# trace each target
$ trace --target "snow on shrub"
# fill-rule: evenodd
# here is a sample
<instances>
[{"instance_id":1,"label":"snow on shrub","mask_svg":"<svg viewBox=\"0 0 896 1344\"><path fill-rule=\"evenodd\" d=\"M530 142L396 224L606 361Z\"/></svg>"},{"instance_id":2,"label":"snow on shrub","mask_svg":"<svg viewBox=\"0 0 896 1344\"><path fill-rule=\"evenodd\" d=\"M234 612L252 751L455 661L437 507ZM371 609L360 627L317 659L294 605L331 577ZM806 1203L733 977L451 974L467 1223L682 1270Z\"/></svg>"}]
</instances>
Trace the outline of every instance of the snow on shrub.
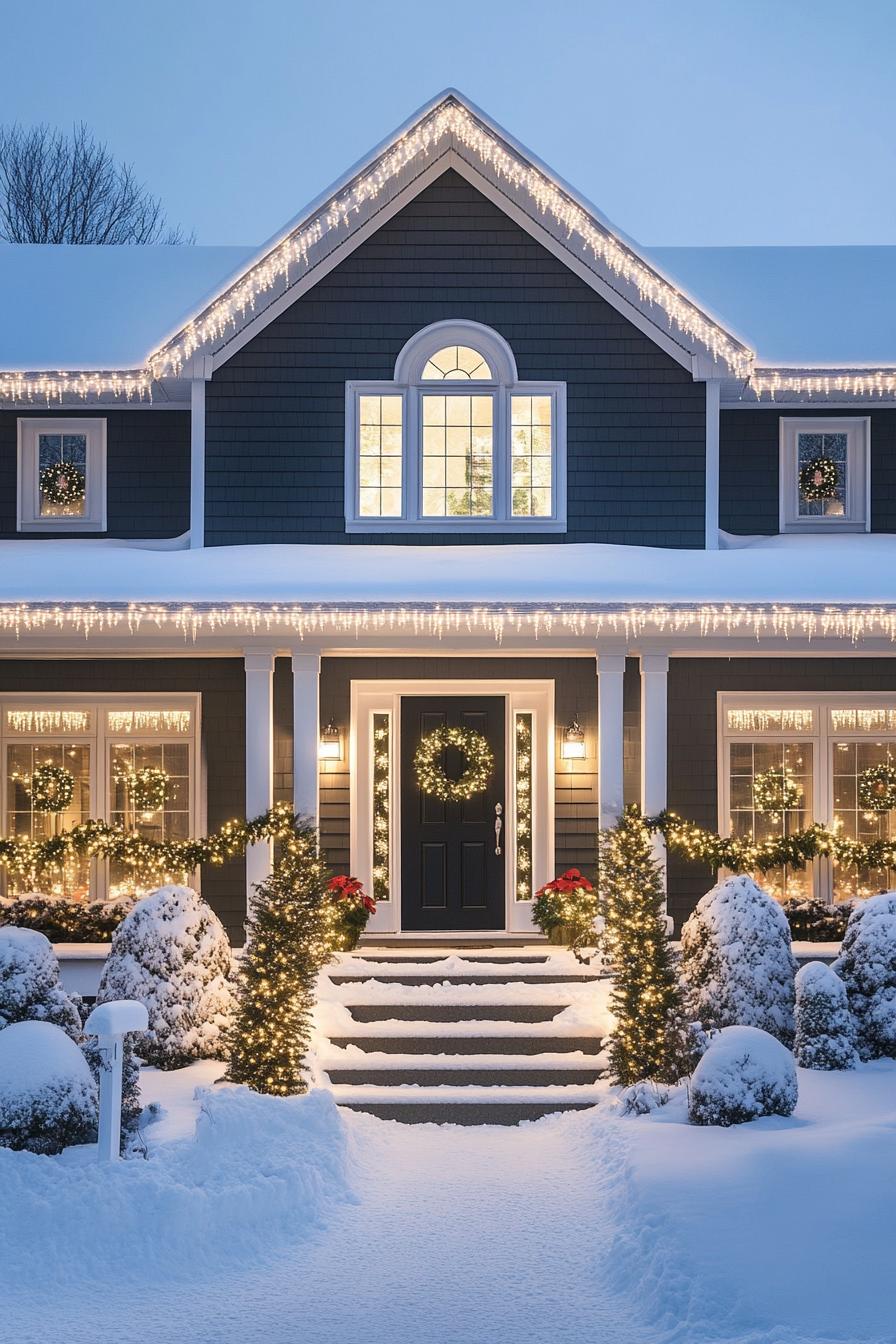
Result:
<instances>
[{"instance_id":1,"label":"snow on shrub","mask_svg":"<svg viewBox=\"0 0 896 1344\"><path fill-rule=\"evenodd\" d=\"M771 1033L789 1047L793 1042L796 962L791 951L789 926L781 906L749 877L744 875L723 879L702 898L683 927L681 945L681 972L691 997L690 1013L707 1031L735 1025L752 1026Z\"/></svg>"},{"instance_id":2,"label":"snow on shrub","mask_svg":"<svg viewBox=\"0 0 896 1344\"><path fill-rule=\"evenodd\" d=\"M896 892L885 892L856 905L850 916L839 957L833 968L844 982L849 1005L856 1023L856 1043L861 1060L870 1060L882 1057L896 1058Z\"/></svg>"},{"instance_id":3,"label":"snow on shrub","mask_svg":"<svg viewBox=\"0 0 896 1344\"><path fill-rule=\"evenodd\" d=\"M0 1146L43 1154L56 1154L67 1146L95 1141L97 1128L97 1090L87 1061L79 1048L62 1028L46 1021L20 1021L0 1031Z\"/></svg>"},{"instance_id":4,"label":"snow on shrub","mask_svg":"<svg viewBox=\"0 0 896 1344\"><path fill-rule=\"evenodd\" d=\"M856 1068L857 1056L854 1044L855 1026L848 1004L845 986L832 968L818 961L803 965L796 977L796 1029L794 1052L798 1064L805 1068L821 1070L839 1070Z\"/></svg>"},{"instance_id":5,"label":"snow on shrub","mask_svg":"<svg viewBox=\"0 0 896 1344\"><path fill-rule=\"evenodd\" d=\"M730 1126L768 1115L790 1115L795 1108L798 1096L796 1068L791 1053L772 1034L751 1026L728 1026L711 1038L708 1048L697 1066L691 1081L689 1107L689 1118L693 1124Z\"/></svg>"},{"instance_id":6,"label":"snow on shrub","mask_svg":"<svg viewBox=\"0 0 896 1344\"><path fill-rule=\"evenodd\" d=\"M644 1116L666 1105L671 1095L670 1088L648 1080L642 1080L627 1087L620 1094L617 1100L617 1108L620 1114L627 1116Z\"/></svg>"},{"instance_id":7,"label":"snow on shrub","mask_svg":"<svg viewBox=\"0 0 896 1344\"><path fill-rule=\"evenodd\" d=\"M199 1058L222 1057L223 1036L231 1024L234 1003L231 982L231 948L222 924L208 905L190 888L172 885L160 888L138 902L115 931L97 997L98 1004L117 999L135 999L145 1004L149 1017L149 1031L133 1038L136 1051L144 1061L167 1070L182 1067Z\"/></svg>"},{"instance_id":8,"label":"snow on shrub","mask_svg":"<svg viewBox=\"0 0 896 1344\"><path fill-rule=\"evenodd\" d=\"M0 930L0 1028L24 1021L44 1021L60 1027L75 1040L82 1025L75 1005L60 985L58 966L51 944L41 932L4 925Z\"/></svg>"}]
</instances>

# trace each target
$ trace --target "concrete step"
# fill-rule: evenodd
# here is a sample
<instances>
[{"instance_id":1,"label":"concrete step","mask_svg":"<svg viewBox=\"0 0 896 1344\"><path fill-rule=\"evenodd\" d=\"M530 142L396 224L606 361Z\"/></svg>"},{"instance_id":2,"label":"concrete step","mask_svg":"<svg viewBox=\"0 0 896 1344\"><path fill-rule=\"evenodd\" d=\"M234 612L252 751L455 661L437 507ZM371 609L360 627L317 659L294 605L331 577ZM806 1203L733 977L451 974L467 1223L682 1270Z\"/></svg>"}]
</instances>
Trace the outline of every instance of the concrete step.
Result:
<instances>
[{"instance_id":1,"label":"concrete step","mask_svg":"<svg viewBox=\"0 0 896 1344\"><path fill-rule=\"evenodd\" d=\"M551 1021L564 1010L564 1004L416 1004L412 1003L390 1004L346 1004L352 1020L362 1023L396 1020L400 1021L437 1023L475 1021L494 1021L535 1023Z\"/></svg>"},{"instance_id":2,"label":"concrete step","mask_svg":"<svg viewBox=\"0 0 896 1344\"><path fill-rule=\"evenodd\" d=\"M602 1072L595 1066L574 1065L569 1067L545 1066L503 1068L487 1065L466 1068L416 1067L387 1067L359 1064L348 1067L327 1067L326 1071L332 1084L384 1087L437 1087L442 1086L469 1087L557 1087L594 1084Z\"/></svg>"},{"instance_id":3,"label":"concrete step","mask_svg":"<svg viewBox=\"0 0 896 1344\"><path fill-rule=\"evenodd\" d=\"M338 1104L352 1110L364 1112L384 1120L392 1120L407 1124L497 1125L513 1126L559 1112L588 1109L596 1103L589 1101L491 1102L485 1101L416 1103L412 1102L346 1101L340 1100Z\"/></svg>"},{"instance_id":4,"label":"concrete step","mask_svg":"<svg viewBox=\"0 0 896 1344\"><path fill-rule=\"evenodd\" d=\"M549 959L547 955L526 955L475 953L458 952L451 955L456 959L468 963L481 963L494 964L503 961L513 964L546 964ZM359 951L354 954L356 958L366 963L405 965L410 963L416 965L435 964L446 960L445 955L417 955L413 953L402 955L372 953L368 954Z\"/></svg>"},{"instance_id":5,"label":"concrete step","mask_svg":"<svg viewBox=\"0 0 896 1344\"><path fill-rule=\"evenodd\" d=\"M421 972L387 973L351 972L333 972L328 977L334 985L357 984L374 981L379 984L390 984L410 986L428 986L448 983L455 985L490 985L523 984L542 985L551 984L588 983L601 978L597 974L577 973L513 971L509 970L505 972Z\"/></svg>"},{"instance_id":6,"label":"concrete step","mask_svg":"<svg viewBox=\"0 0 896 1344\"><path fill-rule=\"evenodd\" d=\"M512 1055L529 1055L579 1052L590 1055L600 1054L602 1039L596 1036L527 1036L514 1033L496 1036L452 1035L448 1036L428 1035L345 1036L329 1038L331 1044L339 1049L353 1046L365 1052L404 1054L453 1055L505 1054Z\"/></svg>"}]
</instances>

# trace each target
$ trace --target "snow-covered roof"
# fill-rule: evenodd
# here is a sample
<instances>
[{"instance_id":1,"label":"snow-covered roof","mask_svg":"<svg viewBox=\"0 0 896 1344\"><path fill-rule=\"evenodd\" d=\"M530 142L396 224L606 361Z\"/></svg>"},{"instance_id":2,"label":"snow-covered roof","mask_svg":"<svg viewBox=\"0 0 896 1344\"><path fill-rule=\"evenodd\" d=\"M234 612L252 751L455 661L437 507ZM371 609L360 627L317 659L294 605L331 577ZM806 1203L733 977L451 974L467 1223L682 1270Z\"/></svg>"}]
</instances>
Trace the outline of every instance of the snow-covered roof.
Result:
<instances>
[{"instance_id":1,"label":"snow-covered roof","mask_svg":"<svg viewBox=\"0 0 896 1344\"><path fill-rule=\"evenodd\" d=\"M4 318L0 325L0 368L7 370L136 369L145 365L147 355L180 326L181 320L218 289L253 255L253 248L213 246L88 246L0 244L0 289Z\"/></svg>"},{"instance_id":2,"label":"snow-covered roof","mask_svg":"<svg viewBox=\"0 0 896 1344\"><path fill-rule=\"evenodd\" d=\"M896 246L732 247L659 247L647 250L663 271L701 301L727 328L740 336L757 353L757 365L809 368L828 366L896 366Z\"/></svg>"}]
</instances>

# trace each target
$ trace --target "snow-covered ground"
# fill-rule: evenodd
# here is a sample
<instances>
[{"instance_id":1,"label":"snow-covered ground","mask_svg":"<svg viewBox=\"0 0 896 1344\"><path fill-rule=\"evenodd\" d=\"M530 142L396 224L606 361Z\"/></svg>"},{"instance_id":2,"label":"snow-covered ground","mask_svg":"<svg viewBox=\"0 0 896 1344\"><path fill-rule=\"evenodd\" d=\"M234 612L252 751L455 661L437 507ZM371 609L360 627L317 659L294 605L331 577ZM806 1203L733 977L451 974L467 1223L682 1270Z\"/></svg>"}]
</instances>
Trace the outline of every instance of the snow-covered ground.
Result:
<instances>
[{"instance_id":1,"label":"snow-covered ground","mask_svg":"<svg viewBox=\"0 0 896 1344\"><path fill-rule=\"evenodd\" d=\"M597 1340L604 1344L795 1344L799 1341L892 1344L893 1190L896 1186L896 1063L882 1062L844 1074L800 1073L800 1101L794 1116L723 1130L687 1126L682 1099L644 1119L618 1117L609 1089L602 1107L512 1128L405 1127L337 1110L326 1091L283 1102L212 1084L223 1068L214 1062L167 1074L144 1071L145 1094L166 1112L147 1132L149 1157L102 1170L86 1148L48 1159L0 1150L0 1335L21 1344L168 1341L330 1344L352 1338L392 1344L512 1344Z\"/></svg>"}]
</instances>

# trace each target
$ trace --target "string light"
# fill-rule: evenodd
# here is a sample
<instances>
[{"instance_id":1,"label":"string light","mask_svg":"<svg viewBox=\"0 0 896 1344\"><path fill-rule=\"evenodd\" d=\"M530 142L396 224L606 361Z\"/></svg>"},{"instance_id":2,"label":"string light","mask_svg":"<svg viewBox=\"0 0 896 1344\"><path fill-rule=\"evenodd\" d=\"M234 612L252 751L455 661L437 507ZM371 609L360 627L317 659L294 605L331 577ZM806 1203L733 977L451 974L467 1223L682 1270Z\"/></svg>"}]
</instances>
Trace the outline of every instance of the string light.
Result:
<instances>
[{"instance_id":1,"label":"string light","mask_svg":"<svg viewBox=\"0 0 896 1344\"><path fill-rule=\"evenodd\" d=\"M390 900L390 843L391 839L390 814L390 714L376 712L373 716L373 832L372 836L373 856L372 890L375 902Z\"/></svg>"},{"instance_id":2,"label":"string light","mask_svg":"<svg viewBox=\"0 0 896 1344\"><path fill-rule=\"evenodd\" d=\"M814 728L814 711L810 709L780 709L745 708L726 710L727 726L730 732L759 733L770 731L784 731L790 733L811 733Z\"/></svg>"},{"instance_id":3,"label":"string light","mask_svg":"<svg viewBox=\"0 0 896 1344\"><path fill-rule=\"evenodd\" d=\"M228 632L246 636L283 634L292 638L331 636L353 638L409 634L434 638L483 634L500 643L505 637L597 639L603 636L630 639L651 635L690 637L746 636L753 640L798 638L847 640L855 644L874 638L896 642L896 606L718 604L635 605L587 603L575 604L485 606L465 603L434 603L427 606L380 604L229 604L123 603L20 603L0 605L0 632L18 637L34 633L71 633L84 637L122 633L132 636L147 628L193 641L204 635Z\"/></svg>"},{"instance_id":4,"label":"string light","mask_svg":"<svg viewBox=\"0 0 896 1344\"><path fill-rule=\"evenodd\" d=\"M516 900L531 900L532 893L532 713L516 713L515 756L515 820L516 842Z\"/></svg>"},{"instance_id":5,"label":"string light","mask_svg":"<svg viewBox=\"0 0 896 1344\"><path fill-rule=\"evenodd\" d=\"M109 731L117 735L169 733L186 734L190 732L192 723L192 714L190 710L131 710L123 711L116 710L107 712L107 726Z\"/></svg>"},{"instance_id":6,"label":"string light","mask_svg":"<svg viewBox=\"0 0 896 1344\"><path fill-rule=\"evenodd\" d=\"M804 399L819 398L891 398L896 397L896 369L863 370L793 371L758 368L750 374L742 393L742 399L752 392L757 400L766 397L773 401L786 395Z\"/></svg>"},{"instance_id":7,"label":"string light","mask_svg":"<svg viewBox=\"0 0 896 1344\"><path fill-rule=\"evenodd\" d=\"M90 732L91 725L89 712L83 711L37 710L7 710L7 728L9 732L33 735L54 734L63 733L66 735Z\"/></svg>"}]
</instances>

